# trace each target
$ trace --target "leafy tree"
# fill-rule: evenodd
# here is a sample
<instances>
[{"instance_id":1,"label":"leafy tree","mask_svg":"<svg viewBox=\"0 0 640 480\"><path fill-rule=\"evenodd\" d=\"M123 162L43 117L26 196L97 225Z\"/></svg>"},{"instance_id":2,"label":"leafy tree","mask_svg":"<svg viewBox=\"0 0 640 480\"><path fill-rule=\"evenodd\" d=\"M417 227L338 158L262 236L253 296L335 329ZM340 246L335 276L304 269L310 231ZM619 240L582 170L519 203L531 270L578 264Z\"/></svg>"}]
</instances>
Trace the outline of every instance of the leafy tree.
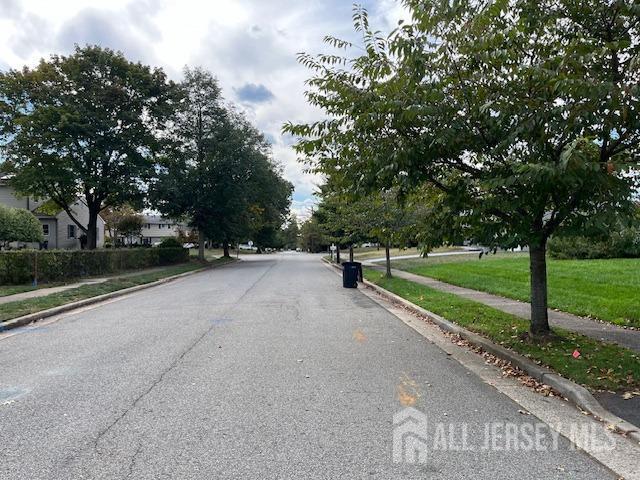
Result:
<instances>
[{"instance_id":1,"label":"leafy tree","mask_svg":"<svg viewBox=\"0 0 640 480\"><path fill-rule=\"evenodd\" d=\"M158 134L163 128L174 98L173 84L167 81L164 71L128 61L121 53L95 46L77 47L71 56L53 55L48 61L43 60L33 69L12 70L0 74L0 138L15 175L10 181L19 193L37 198L48 198L60 206L87 236L89 249L95 248L97 219L100 211L127 203L140 204L144 195L144 186L153 173L153 157L159 146ZM71 207L79 198L85 202L89 212L87 224L81 223Z\"/></svg>"},{"instance_id":2,"label":"leafy tree","mask_svg":"<svg viewBox=\"0 0 640 480\"><path fill-rule=\"evenodd\" d=\"M22 242L27 243L43 241L43 229L39 220L28 210L12 208L0 205L0 244L5 246L12 242Z\"/></svg>"},{"instance_id":3,"label":"leafy tree","mask_svg":"<svg viewBox=\"0 0 640 480\"><path fill-rule=\"evenodd\" d=\"M358 9L354 16L356 28L363 35L364 53L354 58L333 56L302 56L301 61L316 71L307 99L331 114L332 118L309 125L286 125L285 130L303 137L297 147L318 172L335 177L354 190L367 192L396 185L405 190L425 182L441 190L440 206L455 219L450 224L464 229L466 237L489 246L529 246L531 283L531 333L548 334L546 254L547 239L556 232L581 229L586 220L602 220L631 212L631 193L637 184L640 137L639 95L640 7L634 2L576 2L572 0L492 2L429 2L406 0L414 20L385 37L370 28L366 11ZM350 48L350 44L330 37L328 41L337 47Z\"/></svg>"},{"instance_id":4,"label":"leafy tree","mask_svg":"<svg viewBox=\"0 0 640 480\"><path fill-rule=\"evenodd\" d=\"M136 213L131 213L126 215L125 215L118 221L117 228L119 233L123 236L129 240L129 245L133 244L133 237L140 237L143 224L143 220L142 216Z\"/></svg>"},{"instance_id":5,"label":"leafy tree","mask_svg":"<svg viewBox=\"0 0 640 480\"><path fill-rule=\"evenodd\" d=\"M299 246L300 234L300 229L297 216L293 212L289 217L286 225L282 231L283 241L283 247L290 249L295 249Z\"/></svg>"},{"instance_id":6,"label":"leafy tree","mask_svg":"<svg viewBox=\"0 0 640 480\"><path fill-rule=\"evenodd\" d=\"M198 231L199 241L199 259L204 261L205 233L211 219L208 212L215 207L217 182L221 171L213 171L214 164L210 161L219 144L224 141L224 134L230 130L226 112L221 103L220 89L216 80L211 73L199 68L193 69L185 68L184 77L179 86L183 98L175 110L172 120L173 124L170 147L162 162L162 169L158 179L151 189L152 202L161 212L173 218L188 218L190 225Z\"/></svg>"},{"instance_id":7,"label":"leafy tree","mask_svg":"<svg viewBox=\"0 0 640 480\"><path fill-rule=\"evenodd\" d=\"M122 229L122 224L127 228L127 223L131 224L139 218L140 228L137 233L139 234L139 231L142 227L142 219L131 206L126 204L115 208L107 207L101 214L101 216L105 222L105 228L109 235L116 245L121 235L125 235ZM135 216L135 219L130 222L127 220Z\"/></svg>"},{"instance_id":8,"label":"leafy tree","mask_svg":"<svg viewBox=\"0 0 640 480\"><path fill-rule=\"evenodd\" d=\"M19 242L23 242L27 243L32 242L43 242L43 227L39 220L30 212L24 209L14 209L12 217L13 240Z\"/></svg>"},{"instance_id":9,"label":"leafy tree","mask_svg":"<svg viewBox=\"0 0 640 480\"><path fill-rule=\"evenodd\" d=\"M317 216L314 214L311 218L302 223L300 227L300 247L304 250L313 253L324 251L329 243L324 235L323 230L319 223Z\"/></svg>"},{"instance_id":10,"label":"leafy tree","mask_svg":"<svg viewBox=\"0 0 640 480\"><path fill-rule=\"evenodd\" d=\"M361 241L374 239L385 246L386 264L386 277L391 277L390 247L395 245L402 246L415 242L417 232L416 225L424 223L420 217L421 209L411 200L398 198L398 189L392 189L355 198L334 193L330 194L324 185L322 201L318 207L318 218L326 232L338 232L342 241L353 244ZM353 261L353 250L350 248L350 261ZM339 256L336 262L340 262Z\"/></svg>"},{"instance_id":11,"label":"leafy tree","mask_svg":"<svg viewBox=\"0 0 640 480\"><path fill-rule=\"evenodd\" d=\"M216 81L210 73L199 69L187 70L181 86L184 98L174 116L171 142L172 146L163 162L158 178L151 189L152 201L161 212L173 218L186 218L200 233L200 258L204 259L205 237L222 244L225 256L229 256L229 244L242 238L246 238L260 228L274 225L278 229L282 223L279 219L290 194L291 185L282 180L279 172L269 157L269 146L262 135L240 114L221 105L220 91Z\"/></svg>"},{"instance_id":12,"label":"leafy tree","mask_svg":"<svg viewBox=\"0 0 640 480\"><path fill-rule=\"evenodd\" d=\"M287 217L291 201L291 195L293 191L293 185L282 178L281 173L269 159L265 157L255 163L250 179L250 185L247 193L250 205L249 210L251 220L248 224L251 230L248 235L252 238L257 248L259 254L264 247L274 247L280 242L278 234Z\"/></svg>"},{"instance_id":13,"label":"leafy tree","mask_svg":"<svg viewBox=\"0 0 640 480\"><path fill-rule=\"evenodd\" d=\"M312 217L321 229L324 240L336 246L336 262L341 264L341 246L346 245L355 240L357 233L353 228L353 222L348 221L352 211L348 209L344 208L344 199L332 194L329 186L325 184L318 193L322 200L318 207L313 211Z\"/></svg>"},{"instance_id":14,"label":"leafy tree","mask_svg":"<svg viewBox=\"0 0 640 480\"><path fill-rule=\"evenodd\" d=\"M396 191L392 189L366 199L360 207L366 220L364 224L369 228L369 234L385 245L386 273L387 278L392 277L391 270L390 247L395 244L403 246L416 235L413 226L417 223L416 212L399 202Z\"/></svg>"}]
</instances>

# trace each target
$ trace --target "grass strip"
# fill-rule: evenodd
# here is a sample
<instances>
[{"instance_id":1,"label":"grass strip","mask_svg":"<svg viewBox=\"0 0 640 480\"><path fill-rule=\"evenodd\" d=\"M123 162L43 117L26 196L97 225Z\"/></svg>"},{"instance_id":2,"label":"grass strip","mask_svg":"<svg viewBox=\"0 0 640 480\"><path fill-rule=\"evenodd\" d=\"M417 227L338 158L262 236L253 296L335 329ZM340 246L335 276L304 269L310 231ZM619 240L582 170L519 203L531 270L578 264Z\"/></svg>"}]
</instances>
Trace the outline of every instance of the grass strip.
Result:
<instances>
[{"instance_id":1,"label":"grass strip","mask_svg":"<svg viewBox=\"0 0 640 480\"><path fill-rule=\"evenodd\" d=\"M557 260L548 258L548 273L549 303L550 307L580 316L595 318L618 325L640 327L640 259L566 260ZM394 268L437 279L452 284L527 302L530 296L529 267L527 255L511 254L504 255L488 256L479 261L476 256L446 257L423 259L401 260L394 262Z\"/></svg>"},{"instance_id":2,"label":"grass strip","mask_svg":"<svg viewBox=\"0 0 640 480\"><path fill-rule=\"evenodd\" d=\"M152 282L168 277L202 268L203 264L196 262L187 263L168 267L164 269L139 275L120 278L117 277L99 284L84 285L80 287L40 297L7 303L0 305L0 321L4 321L85 299ZM230 260L221 258L208 263L212 264L225 263Z\"/></svg>"},{"instance_id":3,"label":"grass strip","mask_svg":"<svg viewBox=\"0 0 640 480\"><path fill-rule=\"evenodd\" d=\"M555 371L563 376L592 390L629 391L640 387L640 356L628 349L560 329L554 329L554 336L541 343L534 343L526 338L529 325L527 321L477 302L398 278L387 279L382 272L365 268L366 279L392 292L409 301L460 325ZM574 358L573 353L577 349L580 353L580 358Z\"/></svg>"}]
</instances>

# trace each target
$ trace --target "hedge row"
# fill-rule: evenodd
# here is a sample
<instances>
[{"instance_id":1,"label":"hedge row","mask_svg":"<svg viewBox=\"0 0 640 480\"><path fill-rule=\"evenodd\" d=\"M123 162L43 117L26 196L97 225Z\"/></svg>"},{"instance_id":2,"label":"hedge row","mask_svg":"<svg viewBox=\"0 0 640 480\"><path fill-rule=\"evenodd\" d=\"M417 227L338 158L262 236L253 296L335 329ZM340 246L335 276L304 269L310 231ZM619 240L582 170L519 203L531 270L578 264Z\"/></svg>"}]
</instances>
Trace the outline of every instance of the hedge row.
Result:
<instances>
[{"instance_id":1,"label":"hedge row","mask_svg":"<svg viewBox=\"0 0 640 480\"><path fill-rule=\"evenodd\" d=\"M186 262L189 260L189 250L182 248L150 248L146 249L110 249L87 251L89 250L50 250L42 251L28 250L0 252L0 284L20 284L32 282L37 275L38 282L57 282L80 277L110 274L126 270L132 270Z\"/></svg>"},{"instance_id":2,"label":"hedge row","mask_svg":"<svg viewBox=\"0 0 640 480\"><path fill-rule=\"evenodd\" d=\"M640 228L630 228L619 232L612 233L609 238L603 239L595 239L581 236L569 237L560 237L552 238L549 242L549 252L552 257L559 259L595 259L618 258L636 258L640 257Z\"/></svg>"}]
</instances>

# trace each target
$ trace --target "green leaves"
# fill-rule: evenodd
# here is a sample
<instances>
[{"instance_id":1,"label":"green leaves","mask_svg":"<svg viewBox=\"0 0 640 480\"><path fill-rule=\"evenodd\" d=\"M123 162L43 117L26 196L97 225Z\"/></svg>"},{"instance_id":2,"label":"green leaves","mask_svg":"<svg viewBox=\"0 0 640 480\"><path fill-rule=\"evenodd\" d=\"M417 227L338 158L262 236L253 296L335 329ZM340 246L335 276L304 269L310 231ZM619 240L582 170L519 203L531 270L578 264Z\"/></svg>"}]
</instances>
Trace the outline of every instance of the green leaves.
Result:
<instances>
[{"instance_id":1,"label":"green leaves","mask_svg":"<svg viewBox=\"0 0 640 480\"><path fill-rule=\"evenodd\" d=\"M597 2L545 2L540 6L525 2L405 2L415 21L402 25L385 38L371 27L365 9L355 8L354 29L361 34L362 52L347 61L350 70L334 68L328 56L304 57L319 66L309 84L308 101L326 112L329 119L309 125L286 125L284 130L299 137L298 152L312 170L328 177L332 189L365 197L400 184L404 189L429 184L445 193L439 204L450 216L464 216L468 238L491 245L526 245L603 210L619 215L628 209L639 174L640 116L631 114L640 110L638 59L640 48L636 10L626 2L618 2L611 8Z\"/></svg>"},{"instance_id":2,"label":"green leaves","mask_svg":"<svg viewBox=\"0 0 640 480\"><path fill-rule=\"evenodd\" d=\"M289 205L293 186L282 178L280 170L270 157L270 148L262 135L240 114L223 106L217 82L211 73L200 69L185 69L185 80L180 85L181 95L186 99L175 112L172 121L174 125L167 154L162 163L162 168L151 189L152 202L161 212L173 218L186 218L192 226L204 232L209 239L221 243L247 239L255 234L257 243L262 239L268 239L283 224Z\"/></svg>"},{"instance_id":3,"label":"green leaves","mask_svg":"<svg viewBox=\"0 0 640 480\"><path fill-rule=\"evenodd\" d=\"M0 204L0 243L23 242L27 243L36 242L41 242L44 240L43 233L43 228L39 220L30 212L24 209L10 208Z\"/></svg>"},{"instance_id":4,"label":"green leaves","mask_svg":"<svg viewBox=\"0 0 640 480\"><path fill-rule=\"evenodd\" d=\"M7 158L12 161L15 173L12 184L20 193L38 198L50 199L69 212L72 204L79 198L83 199L89 210L89 224L81 227L87 229L95 223L98 213L108 206L116 206L128 202L140 205L144 194L143 184L154 174L154 156L161 148L160 132L164 130L168 114L177 100L175 88L162 71L128 61L122 54L95 46L77 47L71 56L54 55L48 60L42 60L36 68L10 71L0 76L0 143ZM93 232L89 232L89 248L94 247L91 242Z\"/></svg>"}]
</instances>

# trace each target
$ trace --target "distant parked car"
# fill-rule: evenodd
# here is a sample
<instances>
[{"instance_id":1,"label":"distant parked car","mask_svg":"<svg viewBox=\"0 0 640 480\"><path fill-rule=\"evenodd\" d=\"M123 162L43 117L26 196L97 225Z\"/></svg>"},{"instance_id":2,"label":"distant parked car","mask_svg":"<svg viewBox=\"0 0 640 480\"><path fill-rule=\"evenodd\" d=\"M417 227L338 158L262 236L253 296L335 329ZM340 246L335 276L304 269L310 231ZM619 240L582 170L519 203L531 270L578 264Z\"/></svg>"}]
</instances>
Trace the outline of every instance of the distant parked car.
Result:
<instances>
[{"instance_id":1,"label":"distant parked car","mask_svg":"<svg viewBox=\"0 0 640 480\"><path fill-rule=\"evenodd\" d=\"M362 248L366 248L377 247L377 243L370 242L366 242L361 245Z\"/></svg>"},{"instance_id":2,"label":"distant parked car","mask_svg":"<svg viewBox=\"0 0 640 480\"><path fill-rule=\"evenodd\" d=\"M296 252L302 252L302 250L299 246L297 249L296 247Z\"/></svg>"},{"instance_id":3,"label":"distant parked car","mask_svg":"<svg viewBox=\"0 0 640 480\"><path fill-rule=\"evenodd\" d=\"M257 250L257 247L252 246L248 244L240 244L238 248L240 249L238 250L252 251Z\"/></svg>"},{"instance_id":4,"label":"distant parked car","mask_svg":"<svg viewBox=\"0 0 640 480\"><path fill-rule=\"evenodd\" d=\"M191 249L192 248L196 248L197 245L193 243L185 243L184 245L183 243L183 248Z\"/></svg>"}]
</instances>

